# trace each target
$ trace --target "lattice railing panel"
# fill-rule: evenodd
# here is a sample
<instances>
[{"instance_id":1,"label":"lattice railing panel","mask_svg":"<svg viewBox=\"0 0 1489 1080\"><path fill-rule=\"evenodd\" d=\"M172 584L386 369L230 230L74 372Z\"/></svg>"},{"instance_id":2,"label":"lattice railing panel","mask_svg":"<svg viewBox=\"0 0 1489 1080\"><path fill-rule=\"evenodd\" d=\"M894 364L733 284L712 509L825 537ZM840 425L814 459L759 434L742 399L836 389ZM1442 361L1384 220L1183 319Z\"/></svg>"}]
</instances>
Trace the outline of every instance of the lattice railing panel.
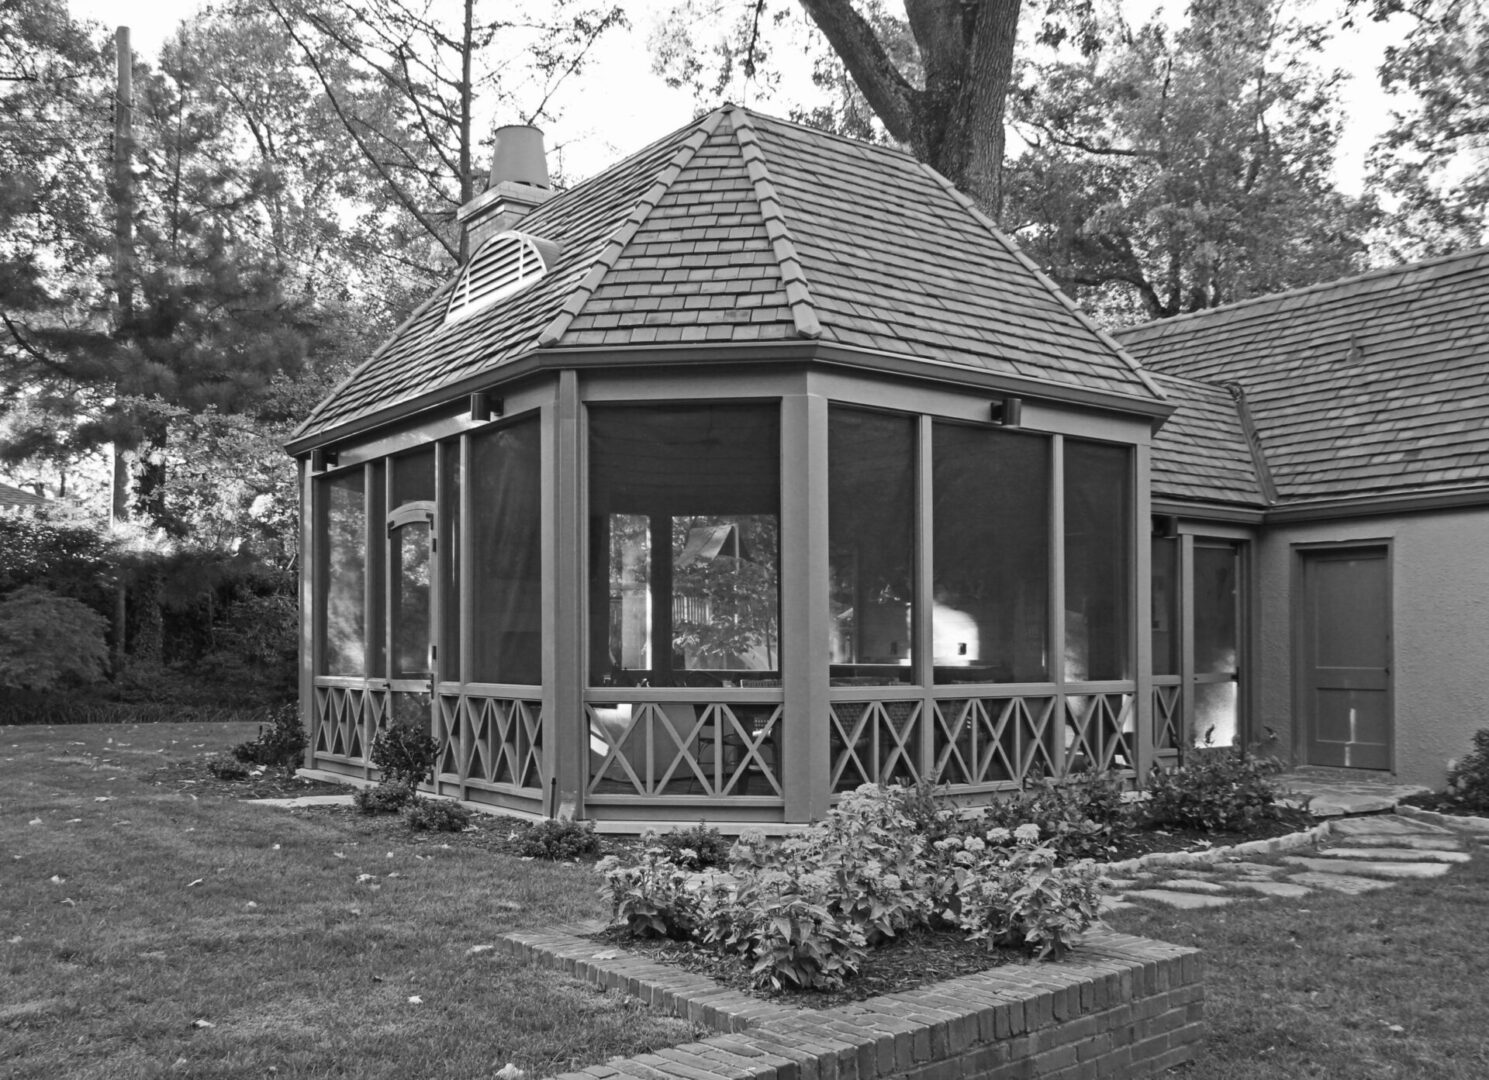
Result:
<instances>
[{"instance_id":1,"label":"lattice railing panel","mask_svg":"<svg viewBox=\"0 0 1489 1080\"><path fill-rule=\"evenodd\" d=\"M315 732L313 741L314 753L356 761L365 760L369 744L387 711L387 692L381 689L335 686L317 686L315 690Z\"/></svg>"},{"instance_id":2,"label":"lattice railing panel","mask_svg":"<svg viewBox=\"0 0 1489 1080\"><path fill-rule=\"evenodd\" d=\"M920 701L893 700L889 701L840 701L831 703L830 732L831 790L836 793L851 790L865 783L898 783L913 785L926 775L921 742L923 705Z\"/></svg>"},{"instance_id":3,"label":"lattice railing panel","mask_svg":"<svg viewBox=\"0 0 1489 1080\"><path fill-rule=\"evenodd\" d=\"M669 795L704 797L757 796L783 798L780 769L783 706L777 703L690 703L669 701L586 705L590 748L590 794Z\"/></svg>"},{"instance_id":4,"label":"lattice railing panel","mask_svg":"<svg viewBox=\"0 0 1489 1080\"><path fill-rule=\"evenodd\" d=\"M1055 701L1053 697L947 699L936 701L933 731L933 752L938 781L950 785L980 785L996 783L1018 783L1055 774L1055 758L1051 751L1052 729Z\"/></svg>"},{"instance_id":5,"label":"lattice railing panel","mask_svg":"<svg viewBox=\"0 0 1489 1080\"><path fill-rule=\"evenodd\" d=\"M1068 694L1065 699L1066 772L1136 770L1136 730L1133 694L1129 693Z\"/></svg>"},{"instance_id":6,"label":"lattice railing panel","mask_svg":"<svg viewBox=\"0 0 1489 1080\"><path fill-rule=\"evenodd\" d=\"M452 783L496 784L541 791L545 782L543 770L542 705L536 700L441 693L435 723L435 735L442 740L439 768L441 780Z\"/></svg>"},{"instance_id":7,"label":"lattice railing panel","mask_svg":"<svg viewBox=\"0 0 1489 1080\"><path fill-rule=\"evenodd\" d=\"M1178 751L1182 748L1181 732L1183 728L1182 719L1182 688L1178 685L1154 685L1153 690L1153 744L1155 752Z\"/></svg>"}]
</instances>

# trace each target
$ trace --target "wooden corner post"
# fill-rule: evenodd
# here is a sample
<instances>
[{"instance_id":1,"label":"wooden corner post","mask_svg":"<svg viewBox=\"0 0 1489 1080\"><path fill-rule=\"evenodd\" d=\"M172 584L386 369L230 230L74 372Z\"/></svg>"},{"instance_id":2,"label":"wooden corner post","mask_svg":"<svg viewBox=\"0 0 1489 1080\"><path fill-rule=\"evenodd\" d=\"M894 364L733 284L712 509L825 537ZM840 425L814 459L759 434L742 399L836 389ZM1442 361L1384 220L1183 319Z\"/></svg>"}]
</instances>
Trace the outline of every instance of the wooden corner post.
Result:
<instances>
[{"instance_id":1,"label":"wooden corner post","mask_svg":"<svg viewBox=\"0 0 1489 1080\"><path fill-rule=\"evenodd\" d=\"M584 563L584 524L583 429L577 371L560 371L554 401L541 407L545 451L542 463L543 506L542 539L544 553L542 584L544 615L543 642L543 737L546 810L552 816L584 817L583 791L586 780L588 739L584 710L584 687L586 647L584 609L586 570Z\"/></svg>"},{"instance_id":2,"label":"wooden corner post","mask_svg":"<svg viewBox=\"0 0 1489 1080\"><path fill-rule=\"evenodd\" d=\"M828 407L823 396L802 392L785 395L782 406L781 469L781 522L782 682L784 693L783 773L786 821L809 822L824 817L829 807L830 793L828 668L830 659L828 519Z\"/></svg>"}]
</instances>

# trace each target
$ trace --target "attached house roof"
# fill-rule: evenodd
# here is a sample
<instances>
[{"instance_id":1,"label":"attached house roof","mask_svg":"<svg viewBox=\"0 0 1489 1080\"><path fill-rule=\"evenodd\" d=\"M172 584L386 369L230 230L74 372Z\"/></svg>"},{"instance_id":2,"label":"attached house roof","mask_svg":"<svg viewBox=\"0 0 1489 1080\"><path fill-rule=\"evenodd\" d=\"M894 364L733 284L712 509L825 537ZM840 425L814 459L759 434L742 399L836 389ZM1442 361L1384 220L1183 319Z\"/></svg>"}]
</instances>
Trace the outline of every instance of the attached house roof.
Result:
<instances>
[{"instance_id":1,"label":"attached house roof","mask_svg":"<svg viewBox=\"0 0 1489 1080\"><path fill-rule=\"evenodd\" d=\"M0 508L25 507L34 507L46 505L50 500L34 493L0 481Z\"/></svg>"},{"instance_id":2,"label":"attached house roof","mask_svg":"<svg viewBox=\"0 0 1489 1080\"><path fill-rule=\"evenodd\" d=\"M1153 381L1113 340L1090 322L948 181L907 154L787 123L727 105L532 210L517 227L562 246L557 260L535 285L449 326L442 319L453 277L378 352L319 405L292 440L292 447L352 429L446 386L454 393L475 379L546 350L678 349L694 356L716 347L810 342L1091 391L1153 415L1167 411Z\"/></svg>"},{"instance_id":3,"label":"attached house roof","mask_svg":"<svg viewBox=\"0 0 1489 1080\"><path fill-rule=\"evenodd\" d=\"M1153 377L1176 410L1154 437L1151 450L1151 479L1153 496L1223 504L1261 510L1268 503L1240 415L1240 403L1228 388L1157 372Z\"/></svg>"},{"instance_id":4,"label":"attached house roof","mask_svg":"<svg viewBox=\"0 0 1489 1080\"><path fill-rule=\"evenodd\" d=\"M1114 335L1151 370L1180 404L1179 414L1157 434L1154 458L1185 463L1200 454L1200 469L1189 481L1168 475L1154 495L1212 498L1232 490L1230 478L1209 474L1202 457L1211 447L1234 439L1216 393L1204 394L1175 378L1242 386L1278 503L1446 490L1489 483L1489 249L1482 249L1126 329Z\"/></svg>"}]
</instances>

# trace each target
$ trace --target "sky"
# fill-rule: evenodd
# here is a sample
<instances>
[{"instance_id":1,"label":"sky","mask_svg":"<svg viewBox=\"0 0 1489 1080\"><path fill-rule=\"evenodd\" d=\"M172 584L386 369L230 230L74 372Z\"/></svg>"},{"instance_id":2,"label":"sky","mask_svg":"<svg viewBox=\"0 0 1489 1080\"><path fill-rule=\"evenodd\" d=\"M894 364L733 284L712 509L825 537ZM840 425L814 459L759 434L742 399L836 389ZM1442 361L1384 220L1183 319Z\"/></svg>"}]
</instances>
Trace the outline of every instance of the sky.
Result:
<instances>
[{"instance_id":1,"label":"sky","mask_svg":"<svg viewBox=\"0 0 1489 1080\"><path fill-rule=\"evenodd\" d=\"M556 167L572 180L586 178L688 122L694 113L690 94L668 88L660 77L652 73L646 43L651 27L670 3L631 0L631 31L610 35L591 65L567 93L563 119L544 132ZM1319 65L1340 68L1353 76L1343 92L1347 123L1337 156L1335 179L1339 189L1354 195L1362 190L1366 155L1372 142L1389 122L1389 100L1376 83L1375 72L1384 50L1398 32L1395 25L1364 21L1351 29L1340 29ZM135 53L149 60L178 23L200 8L202 0L68 0L73 17L93 19L109 27L129 26ZM1158 6L1158 0L1124 0L1129 19L1135 21ZM1338 9L1337 0L1311 0L1329 10ZM1175 11L1182 10L1183 0L1170 0Z\"/></svg>"}]
</instances>

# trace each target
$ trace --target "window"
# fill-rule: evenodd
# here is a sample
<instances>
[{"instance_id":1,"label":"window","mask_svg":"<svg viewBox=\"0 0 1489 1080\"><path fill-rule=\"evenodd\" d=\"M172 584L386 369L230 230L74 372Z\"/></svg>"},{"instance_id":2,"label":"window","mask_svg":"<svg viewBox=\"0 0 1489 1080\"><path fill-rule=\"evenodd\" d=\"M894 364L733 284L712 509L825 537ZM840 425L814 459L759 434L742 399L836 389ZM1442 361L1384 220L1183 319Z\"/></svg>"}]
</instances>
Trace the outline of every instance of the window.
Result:
<instances>
[{"instance_id":1,"label":"window","mask_svg":"<svg viewBox=\"0 0 1489 1080\"><path fill-rule=\"evenodd\" d=\"M1239 545L1228 543L1196 540L1194 546L1194 719L1191 728L1196 745L1230 745L1238 733L1239 709Z\"/></svg>"},{"instance_id":2,"label":"window","mask_svg":"<svg viewBox=\"0 0 1489 1080\"><path fill-rule=\"evenodd\" d=\"M1123 680L1131 677L1129 618L1132 482L1130 452L1126 447L1067 439L1064 448L1065 680Z\"/></svg>"},{"instance_id":3,"label":"window","mask_svg":"<svg viewBox=\"0 0 1489 1080\"><path fill-rule=\"evenodd\" d=\"M542 681L541 423L536 416L470 435L471 580L468 585L472 608L471 681L538 686Z\"/></svg>"},{"instance_id":4,"label":"window","mask_svg":"<svg viewBox=\"0 0 1489 1080\"><path fill-rule=\"evenodd\" d=\"M432 673L431 652L433 629L431 618L435 492L434 447L429 447L391 460L391 504L388 514L389 593L387 606L391 660L389 676L395 679L425 679Z\"/></svg>"},{"instance_id":5,"label":"window","mask_svg":"<svg viewBox=\"0 0 1489 1080\"><path fill-rule=\"evenodd\" d=\"M1048 676L1049 559L1051 452L1048 438L991 428L937 422L933 428L933 518L934 526L932 622L934 676L937 683L1044 681Z\"/></svg>"},{"instance_id":6,"label":"window","mask_svg":"<svg viewBox=\"0 0 1489 1080\"><path fill-rule=\"evenodd\" d=\"M912 658L915 563L917 425L914 418L835 407L829 411L829 560L832 676L837 683L877 684L913 681Z\"/></svg>"},{"instance_id":7,"label":"window","mask_svg":"<svg viewBox=\"0 0 1489 1080\"><path fill-rule=\"evenodd\" d=\"M781 644L779 636L779 416L775 405L699 405L658 407L595 407L590 410L591 680L601 684L712 685L778 678Z\"/></svg>"},{"instance_id":8,"label":"window","mask_svg":"<svg viewBox=\"0 0 1489 1080\"><path fill-rule=\"evenodd\" d=\"M319 485L325 516L324 557L320 583L320 602L324 617L323 643L320 673L334 676L361 676L367 674L365 606L367 571L367 512L363 469L358 467L341 474L320 480Z\"/></svg>"}]
</instances>

